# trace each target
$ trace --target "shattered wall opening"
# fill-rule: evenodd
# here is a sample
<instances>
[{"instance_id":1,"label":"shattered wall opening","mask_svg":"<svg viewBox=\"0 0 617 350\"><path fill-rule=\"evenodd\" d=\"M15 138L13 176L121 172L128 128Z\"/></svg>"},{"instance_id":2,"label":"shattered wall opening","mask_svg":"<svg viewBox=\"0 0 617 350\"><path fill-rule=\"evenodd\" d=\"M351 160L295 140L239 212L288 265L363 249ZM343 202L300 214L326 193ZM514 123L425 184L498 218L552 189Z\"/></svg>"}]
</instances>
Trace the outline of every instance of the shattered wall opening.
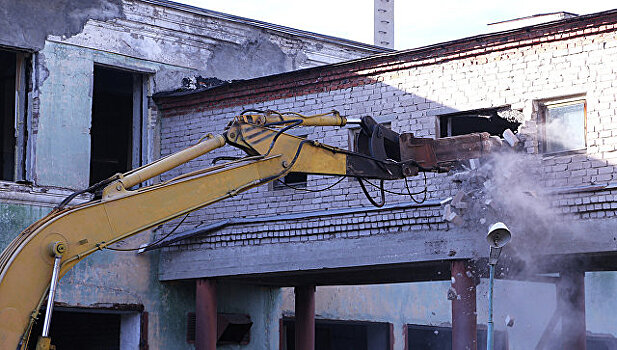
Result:
<instances>
[{"instance_id":1,"label":"shattered wall opening","mask_svg":"<svg viewBox=\"0 0 617 350\"><path fill-rule=\"evenodd\" d=\"M501 136L506 129L516 132L521 124L517 116L522 113L510 109L510 107L501 107L497 108L483 109L456 113L438 116L438 121L439 137L443 137L456 136L479 132L487 132L493 136Z\"/></svg>"},{"instance_id":2,"label":"shattered wall opening","mask_svg":"<svg viewBox=\"0 0 617 350\"><path fill-rule=\"evenodd\" d=\"M121 173L125 172L141 163L141 133L143 101L142 75L135 73L98 66L94 67L94 81L92 113L91 138L90 184L96 183L116 173Z\"/></svg>"},{"instance_id":3,"label":"shattered wall opening","mask_svg":"<svg viewBox=\"0 0 617 350\"><path fill-rule=\"evenodd\" d=\"M15 98L16 76L17 58L15 53L7 51L0 51L0 180L14 180L15 160L15 149L16 143L14 123L15 119Z\"/></svg>"}]
</instances>

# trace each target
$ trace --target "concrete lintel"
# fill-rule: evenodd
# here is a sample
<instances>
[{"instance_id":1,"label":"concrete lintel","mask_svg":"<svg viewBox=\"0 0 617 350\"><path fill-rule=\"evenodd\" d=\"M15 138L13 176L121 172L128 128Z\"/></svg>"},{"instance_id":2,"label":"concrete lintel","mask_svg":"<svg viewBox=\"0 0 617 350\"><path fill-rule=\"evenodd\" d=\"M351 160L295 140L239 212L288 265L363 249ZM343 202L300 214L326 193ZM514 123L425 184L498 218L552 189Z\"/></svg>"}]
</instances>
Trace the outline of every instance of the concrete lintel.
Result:
<instances>
[{"instance_id":1,"label":"concrete lintel","mask_svg":"<svg viewBox=\"0 0 617 350\"><path fill-rule=\"evenodd\" d=\"M309 270L329 269L453 259L471 259L478 256L486 245L482 238L469 235L462 235L453 231L413 231L403 233L369 236L360 238L291 243L270 244L258 246L242 246L212 249L199 249L176 251L164 251L161 258L159 279L163 281L185 279L253 274L297 272Z\"/></svg>"}]
</instances>

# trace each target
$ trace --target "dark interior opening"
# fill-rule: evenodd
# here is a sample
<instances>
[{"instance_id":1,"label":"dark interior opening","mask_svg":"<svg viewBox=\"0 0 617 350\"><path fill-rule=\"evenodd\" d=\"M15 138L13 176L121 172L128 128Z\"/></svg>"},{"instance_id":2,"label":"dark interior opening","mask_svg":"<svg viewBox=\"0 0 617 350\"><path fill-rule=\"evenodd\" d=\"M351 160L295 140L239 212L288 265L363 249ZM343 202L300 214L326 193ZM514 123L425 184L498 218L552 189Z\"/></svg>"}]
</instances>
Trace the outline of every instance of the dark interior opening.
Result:
<instances>
[{"instance_id":1,"label":"dark interior opening","mask_svg":"<svg viewBox=\"0 0 617 350\"><path fill-rule=\"evenodd\" d=\"M84 349L97 350L120 350L120 342L121 314L117 313L107 313L71 311L59 311L54 310L50 330L50 337L57 350L80 350ZM39 336L42 334L42 315L33 328L28 345L29 349L34 350Z\"/></svg>"},{"instance_id":2,"label":"dark interior opening","mask_svg":"<svg viewBox=\"0 0 617 350\"><path fill-rule=\"evenodd\" d=\"M390 327L389 323L373 322L345 321L325 320L315 320L315 349L326 350L383 350L390 349ZM295 350L295 319L284 319L283 323L284 341L282 350Z\"/></svg>"},{"instance_id":3,"label":"dark interior opening","mask_svg":"<svg viewBox=\"0 0 617 350\"><path fill-rule=\"evenodd\" d=\"M451 327L446 327L419 325L408 325L408 350L439 350L452 348L452 331ZM494 349L499 350L508 350L508 345L507 334L503 331L496 330L494 334ZM487 349L486 339L487 333L486 328L477 328L477 349Z\"/></svg>"},{"instance_id":4,"label":"dark interior opening","mask_svg":"<svg viewBox=\"0 0 617 350\"><path fill-rule=\"evenodd\" d=\"M8 51L0 51L0 180L14 181L15 159L15 150L16 144L14 122L15 124L15 105L16 83L16 54Z\"/></svg>"},{"instance_id":5,"label":"dark interior opening","mask_svg":"<svg viewBox=\"0 0 617 350\"><path fill-rule=\"evenodd\" d=\"M439 117L440 137L456 136L480 132L487 132L493 136L502 136L504 131L508 129L516 133L521 123L515 120L501 116L503 111L510 112L510 109L488 109L486 110L480 110L441 116Z\"/></svg>"},{"instance_id":6,"label":"dark interior opening","mask_svg":"<svg viewBox=\"0 0 617 350\"><path fill-rule=\"evenodd\" d=\"M216 344L219 345L227 345L231 344L242 345L246 345L250 343L250 331L253 324L249 315L245 314L227 313L217 313L217 332L218 336ZM196 326L196 316L195 312L189 312L187 315L187 343L191 344L195 344Z\"/></svg>"},{"instance_id":7,"label":"dark interior opening","mask_svg":"<svg viewBox=\"0 0 617 350\"><path fill-rule=\"evenodd\" d=\"M282 182L287 185L293 186L296 187L301 187L306 186L307 182L307 173L291 172L279 180ZM278 188L285 188L287 187L280 183L277 184L279 185L275 185L277 189ZM276 181L275 184L277 183Z\"/></svg>"},{"instance_id":8,"label":"dark interior opening","mask_svg":"<svg viewBox=\"0 0 617 350\"><path fill-rule=\"evenodd\" d=\"M90 184L96 183L117 173L123 173L131 169L133 152L134 153L133 140L134 110L141 111L141 106L134 107L134 100L141 102L141 98L135 98L134 82L141 76L129 72L102 67L94 66L94 81L92 115L91 140Z\"/></svg>"}]
</instances>

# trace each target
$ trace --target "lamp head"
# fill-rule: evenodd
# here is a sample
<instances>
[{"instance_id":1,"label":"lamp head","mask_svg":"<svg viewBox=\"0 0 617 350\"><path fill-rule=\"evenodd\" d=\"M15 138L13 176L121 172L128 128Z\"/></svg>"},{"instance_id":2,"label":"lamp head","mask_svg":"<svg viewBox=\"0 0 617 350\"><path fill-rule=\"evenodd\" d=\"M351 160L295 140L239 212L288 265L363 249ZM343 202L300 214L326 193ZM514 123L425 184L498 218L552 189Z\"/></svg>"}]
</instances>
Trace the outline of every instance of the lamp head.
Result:
<instances>
[{"instance_id":1,"label":"lamp head","mask_svg":"<svg viewBox=\"0 0 617 350\"><path fill-rule=\"evenodd\" d=\"M501 248L507 244L512 238L511 233L505 224L501 222L497 222L490 227L486 238L491 248Z\"/></svg>"}]
</instances>

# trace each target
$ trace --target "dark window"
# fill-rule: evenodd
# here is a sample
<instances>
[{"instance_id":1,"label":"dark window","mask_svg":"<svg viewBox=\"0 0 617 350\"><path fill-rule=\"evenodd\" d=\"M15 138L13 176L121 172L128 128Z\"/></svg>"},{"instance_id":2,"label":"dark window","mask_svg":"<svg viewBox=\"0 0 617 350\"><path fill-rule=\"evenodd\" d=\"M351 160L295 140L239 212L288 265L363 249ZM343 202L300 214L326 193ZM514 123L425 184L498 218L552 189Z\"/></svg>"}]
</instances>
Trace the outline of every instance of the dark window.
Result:
<instances>
[{"instance_id":1,"label":"dark window","mask_svg":"<svg viewBox=\"0 0 617 350\"><path fill-rule=\"evenodd\" d=\"M50 337L57 350L79 350L83 349L100 350L115 350L120 349L120 340L121 314L117 313L111 313L60 311L54 311L52 317L52 321L50 329ZM35 349L37 340L42 331L42 322L37 322L32 334L29 344L29 349Z\"/></svg>"},{"instance_id":2,"label":"dark window","mask_svg":"<svg viewBox=\"0 0 617 350\"><path fill-rule=\"evenodd\" d=\"M420 325L408 325L408 332L407 336L408 346L408 350L439 350L452 348L452 329L449 327L444 327ZM508 346L506 333L503 331L495 331L495 340L494 345L496 350L507 350ZM482 328L478 327L477 332L477 349L486 349L486 339L487 333L486 328Z\"/></svg>"},{"instance_id":3,"label":"dark window","mask_svg":"<svg viewBox=\"0 0 617 350\"><path fill-rule=\"evenodd\" d=\"M546 103L542 104L542 120L544 127L544 134L543 151L549 153L563 152L577 150L581 150L586 148L586 101L578 99L573 101Z\"/></svg>"},{"instance_id":4,"label":"dark window","mask_svg":"<svg viewBox=\"0 0 617 350\"><path fill-rule=\"evenodd\" d=\"M117 173L122 173L140 165L142 112L143 102L142 75L125 71L95 66L94 71L94 84L91 133L90 185L96 183Z\"/></svg>"},{"instance_id":5,"label":"dark window","mask_svg":"<svg viewBox=\"0 0 617 350\"><path fill-rule=\"evenodd\" d=\"M326 350L385 350L390 349L390 324L386 323L376 322L344 321L326 320L315 320L315 349ZM284 319L282 323L282 339L281 350L295 350L295 319Z\"/></svg>"},{"instance_id":6,"label":"dark window","mask_svg":"<svg viewBox=\"0 0 617 350\"><path fill-rule=\"evenodd\" d=\"M517 112L507 108L492 108L451 114L439 116L439 136L442 137L456 136L480 132L487 132L494 136L502 136L504 131L509 129L516 133L520 124L516 119Z\"/></svg>"},{"instance_id":7,"label":"dark window","mask_svg":"<svg viewBox=\"0 0 617 350\"><path fill-rule=\"evenodd\" d=\"M14 181L15 161L15 149L16 145L15 130L15 108L16 86L16 54L11 52L4 51L0 51L0 148L0 179Z\"/></svg>"},{"instance_id":8,"label":"dark window","mask_svg":"<svg viewBox=\"0 0 617 350\"><path fill-rule=\"evenodd\" d=\"M235 344L246 345L250 343L250 332L253 322L251 321L250 316L245 314L223 313L217 313L217 332L218 336L217 341L217 345L224 345ZM189 312L187 315L187 343L191 344L195 344L196 326L196 316L195 312Z\"/></svg>"}]
</instances>

